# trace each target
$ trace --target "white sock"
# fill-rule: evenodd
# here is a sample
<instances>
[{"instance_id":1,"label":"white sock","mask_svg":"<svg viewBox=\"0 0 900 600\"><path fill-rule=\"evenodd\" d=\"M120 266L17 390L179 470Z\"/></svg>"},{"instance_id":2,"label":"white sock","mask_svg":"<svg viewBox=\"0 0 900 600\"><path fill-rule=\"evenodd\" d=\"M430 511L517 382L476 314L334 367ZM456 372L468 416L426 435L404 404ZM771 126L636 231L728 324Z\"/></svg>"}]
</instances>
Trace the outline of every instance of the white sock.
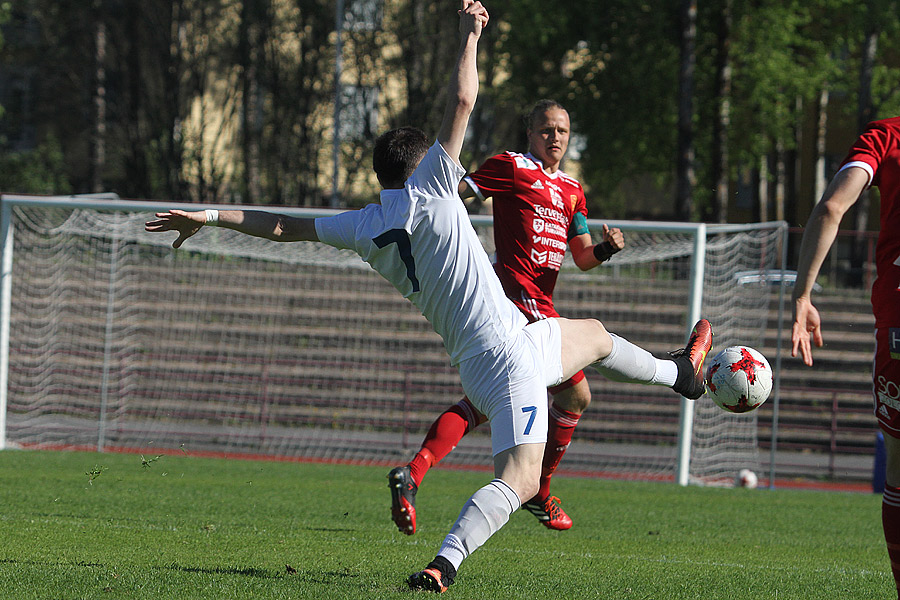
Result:
<instances>
[{"instance_id":1,"label":"white sock","mask_svg":"<svg viewBox=\"0 0 900 600\"><path fill-rule=\"evenodd\" d=\"M606 377L614 381L634 383L641 383L671 387L675 382L677 374L677 366L674 361L657 359L652 354L617 335L610 333L612 340L612 350L608 356L592 365L597 370Z\"/></svg>"},{"instance_id":2,"label":"white sock","mask_svg":"<svg viewBox=\"0 0 900 600\"><path fill-rule=\"evenodd\" d=\"M444 556L457 570L466 557L483 544L508 521L511 514L520 507L520 501L514 490L501 479L494 479L488 484L475 492L463 507L457 520L446 537L437 555Z\"/></svg>"}]
</instances>

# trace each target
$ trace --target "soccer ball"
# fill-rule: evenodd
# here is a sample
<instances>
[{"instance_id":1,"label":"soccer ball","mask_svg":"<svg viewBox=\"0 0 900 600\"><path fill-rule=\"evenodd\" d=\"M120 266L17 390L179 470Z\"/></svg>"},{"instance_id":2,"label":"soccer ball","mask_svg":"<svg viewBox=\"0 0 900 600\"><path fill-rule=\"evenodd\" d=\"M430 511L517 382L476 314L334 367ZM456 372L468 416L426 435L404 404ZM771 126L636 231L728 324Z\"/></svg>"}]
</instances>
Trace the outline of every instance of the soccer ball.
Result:
<instances>
[{"instance_id":1,"label":"soccer ball","mask_svg":"<svg viewBox=\"0 0 900 600\"><path fill-rule=\"evenodd\" d=\"M757 488L758 482L758 477L752 470L744 468L739 471L735 479L735 486L751 489Z\"/></svg>"},{"instance_id":2,"label":"soccer ball","mask_svg":"<svg viewBox=\"0 0 900 600\"><path fill-rule=\"evenodd\" d=\"M754 410L766 401L772 389L772 371L766 358L755 349L744 346L732 346L723 350L710 361L706 375L706 383L710 396L717 405L731 413L744 413Z\"/></svg>"}]
</instances>

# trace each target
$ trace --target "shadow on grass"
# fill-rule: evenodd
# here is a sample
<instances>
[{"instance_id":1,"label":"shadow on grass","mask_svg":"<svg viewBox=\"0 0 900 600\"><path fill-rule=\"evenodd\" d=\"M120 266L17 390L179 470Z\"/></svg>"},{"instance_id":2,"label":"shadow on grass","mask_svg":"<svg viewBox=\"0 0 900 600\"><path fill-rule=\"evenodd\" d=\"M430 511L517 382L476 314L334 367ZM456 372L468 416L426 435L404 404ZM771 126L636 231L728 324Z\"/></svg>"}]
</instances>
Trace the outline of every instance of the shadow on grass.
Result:
<instances>
[{"instance_id":1,"label":"shadow on grass","mask_svg":"<svg viewBox=\"0 0 900 600\"><path fill-rule=\"evenodd\" d=\"M340 571L316 570L304 571L300 571L297 575L298 580L305 583L326 585L333 584L338 584L347 580L360 577L360 573L350 571L345 569Z\"/></svg>"},{"instance_id":2,"label":"shadow on grass","mask_svg":"<svg viewBox=\"0 0 900 600\"><path fill-rule=\"evenodd\" d=\"M48 567L61 566L96 567L105 567L106 565L99 563L94 563L82 561L67 562L61 561L42 561L30 560L8 559L0 559L0 564L26 565Z\"/></svg>"},{"instance_id":3,"label":"shadow on grass","mask_svg":"<svg viewBox=\"0 0 900 600\"><path fill-rule=\"evenodd\" d=\"M194 573L230 575L237 575L265 579L273 579L282 577L283 573L267 569L252 567L241 568L233 567L219 567L209 568L180 565L176 563L156 568L159 569L173 570L188 573Z\"/></svg>"},{"instance_id":4,"label":"shadow on grass","mask_svg":"<svg viewBox=\"0 0 900 600\"><path fill-rule=\"evenodd\" d=\"M290 567L284 571L253 567L240 568L236 567L208 567L186 566L173 563L169 565L150 567L157 570L164 570L179 571L185 573L198 573L214 575L235 575L263 579L282 579L286 577L296 578L299 582L318 584L334 584L359 577L360 573L347 568L338 571L332 570L296 570ZM45 561L8 559L0 559L0 564L36 566L45 568L70 567L107 568L106 564L81 561L64 562L60 561Z\"/></svg>"},{"instance_id":5,"label":"shadow on grass","mask_svg":"<svg viewBox=\"0 0 900 600\"><path fill-rule=\"evenodd\" d=\"M221 567L209 568L185 566L174 563L167 566L156 568L171 570L175 570L187 573L199 573L217 575L236 575L264 579L281 579L287 577L291 577L305 583L326 584L331 584L361 576L360 574L349 569L343 569L339 571L329 570L296 570L290 567L283 571L253 567L240 568L234 567Z\"/></svg>"}]
</instances>

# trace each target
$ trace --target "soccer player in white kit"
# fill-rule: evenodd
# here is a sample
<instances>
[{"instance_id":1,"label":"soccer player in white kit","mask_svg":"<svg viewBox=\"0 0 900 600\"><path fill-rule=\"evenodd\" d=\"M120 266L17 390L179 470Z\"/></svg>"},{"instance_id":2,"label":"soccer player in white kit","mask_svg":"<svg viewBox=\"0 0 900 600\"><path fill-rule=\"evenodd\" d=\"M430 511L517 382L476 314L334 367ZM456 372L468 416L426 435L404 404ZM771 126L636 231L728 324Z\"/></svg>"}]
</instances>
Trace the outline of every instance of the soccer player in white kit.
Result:
<instances>
[{"instance_id":1,"label":"soccer player in white kit","mask_svg":"<svg viewBox=\"0 0 900 600\"><path fill-rule=\"evenodd\" d=\"M383 190L378 204L324 218L297 218L260 211L171 211L157 214L144 228L151 232L179 231L176 248L203 226L215 225L276 241L320 241L336 247L353 249L419 309L441 337L470 400L491 421L495 479L475 492L465 505L431 564L407 579L410 588L442 592L453 582L461 562L507 522L512 513L537 492L547 428L546 388L563 381L591 363L620 380L669 386L684 396L698 398L704 391L702 363L711 346L712 331L707 320L699 321L684 352L674 360L657 359L644 350L607 332L598 320L547 319L528 325L526 319L506 296L457 194L458 185L465 173L459 162L459 154L478 89L476 59L478 39L490 16L478 0L463 0L459 27L461 43L455 70L449 84L448 100L437 141L430 147L423 132L409 127L391 131L376 140L373 165Z\"/></svg>"}]
</instances>

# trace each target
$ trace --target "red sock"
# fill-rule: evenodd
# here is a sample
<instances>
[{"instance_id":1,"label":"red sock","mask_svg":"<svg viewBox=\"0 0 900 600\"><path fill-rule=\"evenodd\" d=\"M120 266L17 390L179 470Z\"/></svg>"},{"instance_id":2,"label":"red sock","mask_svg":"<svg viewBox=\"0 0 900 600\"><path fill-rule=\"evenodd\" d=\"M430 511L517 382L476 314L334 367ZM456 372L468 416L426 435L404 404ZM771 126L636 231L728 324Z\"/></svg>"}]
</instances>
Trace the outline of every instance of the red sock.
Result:
<instances>
[{"instance_id":1,"label":"red sock","mask_svg":"<svg viewBox=\"0 0 900 600\"><path fill-rule=\"evenodd\" d=\"M550 480L553 473L556 469L571 442L574 430L581 415L567 411L551 404L549 411L549 419L548 438L544 453L542 465L542 472L539 491L536 497L542 500L549 496Z\"/></svg>"},{"instance_id":2,"label":"red sock","mask_svg":"<svg viewBox=\"0 0 900 600\"><path fill-rule=\"evenodd\" d=\"M898 592L898 599L900 599L900 489L885 484L882 507L882 520L885 539L893 575Z\"/></svg>"},{"instance_id":3,"label":"red sock","mask_svg":"<svg viewBox=\"0 0 900 600\"><path fill-rule=\"evenodd\" d=\"M420 450L409 464L411 477L418 487L430 467L439 462L454 449L463 436L480 424L486 421L485 417L473 407L466 397L439 416L432 425L427 434Z\"/></svg>"}]
</instances>

